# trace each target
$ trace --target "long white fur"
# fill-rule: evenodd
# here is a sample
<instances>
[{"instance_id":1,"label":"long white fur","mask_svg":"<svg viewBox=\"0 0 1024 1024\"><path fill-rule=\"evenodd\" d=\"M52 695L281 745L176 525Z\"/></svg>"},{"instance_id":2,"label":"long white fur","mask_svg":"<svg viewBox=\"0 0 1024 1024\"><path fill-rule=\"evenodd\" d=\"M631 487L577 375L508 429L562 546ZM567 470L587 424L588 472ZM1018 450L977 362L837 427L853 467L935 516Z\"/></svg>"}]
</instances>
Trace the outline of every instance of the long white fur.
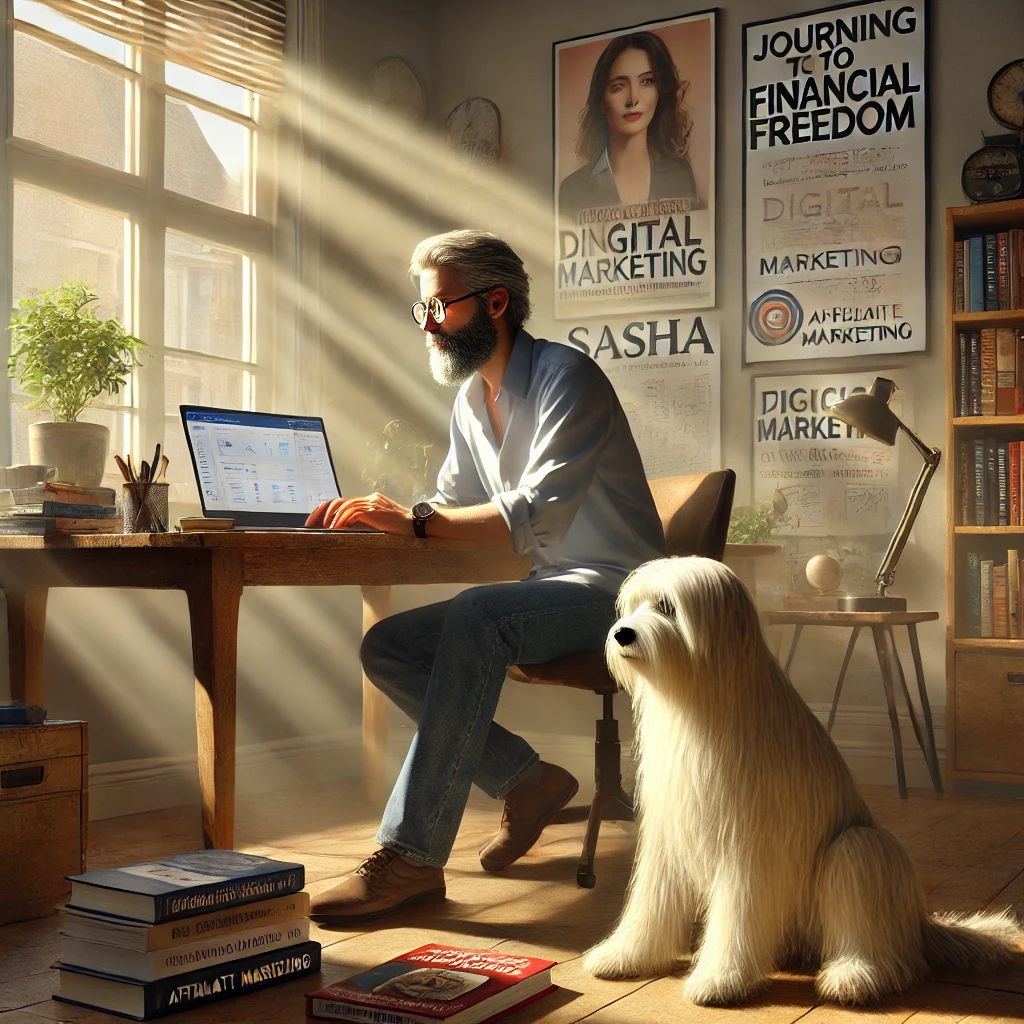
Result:
<instances>
[{"instance_id":1,"label":"long white fur","mask_svg":"<svg viewBox=\"0 0 1024 1024\"><path fill-rule=\"evenodd\" d=\"M623 912L613 933L586 954L584 968L598 977L650 976L675 970L697 944L683 994L695 1003L726 1005L747 1000L763 988L776 965L796 958L819 967L815 987L822 998L845 1004L870 1003L900 991L938 967L991 968L1008 962L1023 934L1011 914L927 915L923 891L910 859L894 837L874 821L834 743L786 677L764 641L755 608L742 584L726 566L709 559L690 557L649 562L629 576L619 596L619 620L609 633L605 652L612 675L632 697L636 731L639 841ZM634 631L635 639L623 647L615 635L623 626Z\"/></svg>"}]
</instances>

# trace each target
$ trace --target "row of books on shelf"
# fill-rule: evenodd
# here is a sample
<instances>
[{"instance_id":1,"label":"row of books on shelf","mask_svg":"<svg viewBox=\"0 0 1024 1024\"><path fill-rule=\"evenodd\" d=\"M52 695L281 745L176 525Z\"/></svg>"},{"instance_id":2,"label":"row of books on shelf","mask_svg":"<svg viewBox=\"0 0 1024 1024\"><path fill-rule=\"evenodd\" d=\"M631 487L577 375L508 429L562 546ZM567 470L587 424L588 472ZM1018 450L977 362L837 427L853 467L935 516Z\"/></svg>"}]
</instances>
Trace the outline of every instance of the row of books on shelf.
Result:
<instances>
[{"instance_id":1,"label":"row of books on shelf","mask_svg":"<svg viewBox=\"0 0 1024 1024\"><path fill-rule=\"evenodd\" d=\"M71 877L71 897L62 914L63 953L59 962L60 988L54 999L139 1020L155 1018L256 991L320 971L321 944L310 940L310 902L303 865L230 851L205 850L110 870L92 871ZM360 974L304 994L307 1019L354 1020L384 1024L483 1024L556 990L550 978L554 961L493 950L426 944ZM233 1012L231 1019L248 1019Z\"/></svg>"},{"instance_id":2,"label":"row of books on shelf","mask_svg":"<svg viewBox=\"0 0 1024 1024\"><path fill-rule=\"evenodd\" d=\"M955 413L958 417L1024 414L1024 331L1011 327L993 327L974 330L960 330L957 334L957 376L955 394Z\"/></svg>"},{"instance_id":3,"label":"row of books on shelf","mask_svg":"<svg viewBox=\"0 0 1024 1024\"><path fill-rule=\"evenodd\" d=\"M1024 526L1022 519L1022 495L1024 491L1024 460L1022 456L1022 440L1004 441L990 437L958 442L957 459L957 476L958 524L964 526Z\"/></svg>"},{"instance_id":4,"label":"row of books on shelf","mask_svg":"<svg viewBox=\"0 0 1024 1024\"><path fill-rule=\"evenodd\" d=\"M972 235L954 241L954 312L981 312L1024 308L1024 229L1014 228L1006 230Z\"/></svg>"},{"instance_id":5,"label":"row of books on shelf","mask_svg":"<svg viewBox=\"0 0 1024 1024\"><path fill-rule=\"evenodd\" d=\"M124 528L116 505L116 492L111 488L103 487L89 488L51 481L42 481L31 487L11 489L0 489L0 534L107 533L120 533Z\"/></svg>"},{"instance_id":6,"label":"row of books on shelf","mask_svg":"<svg viewBox=\"0 0 1024 1024\"><path fill-rule=\"evenodd\" d=\"M1024 639L1024 624L1021 606L1021 562L1018 549L1008 549L1005 563L985 557L977 551L967 551L966 556L966 619L965 628L957 631L962 635L971 638Z\"/></svg>"}]
</instances>

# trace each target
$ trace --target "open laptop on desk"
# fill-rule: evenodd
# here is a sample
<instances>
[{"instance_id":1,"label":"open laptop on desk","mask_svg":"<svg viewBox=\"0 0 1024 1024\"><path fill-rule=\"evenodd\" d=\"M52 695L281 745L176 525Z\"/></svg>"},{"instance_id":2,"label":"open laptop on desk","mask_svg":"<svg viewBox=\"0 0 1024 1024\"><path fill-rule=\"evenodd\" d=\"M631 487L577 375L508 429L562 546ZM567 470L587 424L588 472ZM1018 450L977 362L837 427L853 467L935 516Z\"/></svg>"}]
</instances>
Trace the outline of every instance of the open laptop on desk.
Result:
<instances>
[{"instance_id":1,"label":"open laptop on desk","mask_svg":"<svg viewBox=\"0 0 1024 1024\"><path fill-rule=\"evenodd\" d=\"M180 411L195 474L204 516L225 516L233 518L237 528L249 530L301 530L310 514L321 502L341 496L322 418L221 409L181 404Z\"/></svg>"}]
</instances>

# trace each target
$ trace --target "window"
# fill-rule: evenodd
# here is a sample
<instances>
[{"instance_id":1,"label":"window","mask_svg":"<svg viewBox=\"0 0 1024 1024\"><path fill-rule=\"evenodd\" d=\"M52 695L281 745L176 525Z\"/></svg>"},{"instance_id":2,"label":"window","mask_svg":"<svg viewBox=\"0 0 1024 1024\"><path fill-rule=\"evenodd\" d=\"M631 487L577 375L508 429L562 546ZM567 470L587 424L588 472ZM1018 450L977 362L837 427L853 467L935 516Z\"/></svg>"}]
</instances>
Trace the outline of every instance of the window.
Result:
<instances>
[{"instance_id":1,"label":"window","mask_svg":"<svg viewBox=\"0 0 1024 1024\"><path fill-rule=\"evenodd\" d=\"M253 76L250 89L235 56L221 78L216 53L188 68L189 46L208 26L186 26L186 40L155 51L150 44L163 5L135 5L107 27L101 20L103 5L67 0L0 0L7 34L0 48L0 67L11 57L14 75L0 83L0 96L13 134L0 161L0 174L13 201L9 213L0 213L0 241L10 237L10 264L0 256L0 300L8 303L67 281L85 281L101 295L102 314L115 316L148 343L130 386L82 415L110 426L112 451L146 458L159 440L170 457L171 501L198 501L177 407L184 403L272 409L272 346L256 344L261 322L269 322L273 195L259 155L268 145L260 131L263 76ZM27 424L49 416L42 410L25 411L25 398L11 381L11 460L28 463ZM111 457L106 482L115 486L121 479ZM145 19L145 32L129 24L132 17ZM179 17L166 35L182 29Z\"/></svg>"}]
</instances>

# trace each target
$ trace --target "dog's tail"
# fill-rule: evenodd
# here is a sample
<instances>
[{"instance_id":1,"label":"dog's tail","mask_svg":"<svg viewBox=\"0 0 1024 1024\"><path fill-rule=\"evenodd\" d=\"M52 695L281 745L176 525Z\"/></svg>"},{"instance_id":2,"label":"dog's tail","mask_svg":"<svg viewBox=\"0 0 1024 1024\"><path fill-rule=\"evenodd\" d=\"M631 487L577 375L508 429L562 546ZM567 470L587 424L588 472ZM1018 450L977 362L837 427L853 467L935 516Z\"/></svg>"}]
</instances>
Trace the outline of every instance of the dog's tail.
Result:
<instances>
[{"instance_id":1,"label":"dog's tail","mask_svg":"<svg viewBox=\"0 0 1024 1024\"><path fill-rule=\"evenodd\" d=\"M980 912L967 915L951 913L930 915L922 923L922 939L925 958L931 968L943 968L992 970L1006 965L1012 961L1015 951L1024 939L1024 932L1010 910L997 913Z\"/></svg>"}]
</instances>

